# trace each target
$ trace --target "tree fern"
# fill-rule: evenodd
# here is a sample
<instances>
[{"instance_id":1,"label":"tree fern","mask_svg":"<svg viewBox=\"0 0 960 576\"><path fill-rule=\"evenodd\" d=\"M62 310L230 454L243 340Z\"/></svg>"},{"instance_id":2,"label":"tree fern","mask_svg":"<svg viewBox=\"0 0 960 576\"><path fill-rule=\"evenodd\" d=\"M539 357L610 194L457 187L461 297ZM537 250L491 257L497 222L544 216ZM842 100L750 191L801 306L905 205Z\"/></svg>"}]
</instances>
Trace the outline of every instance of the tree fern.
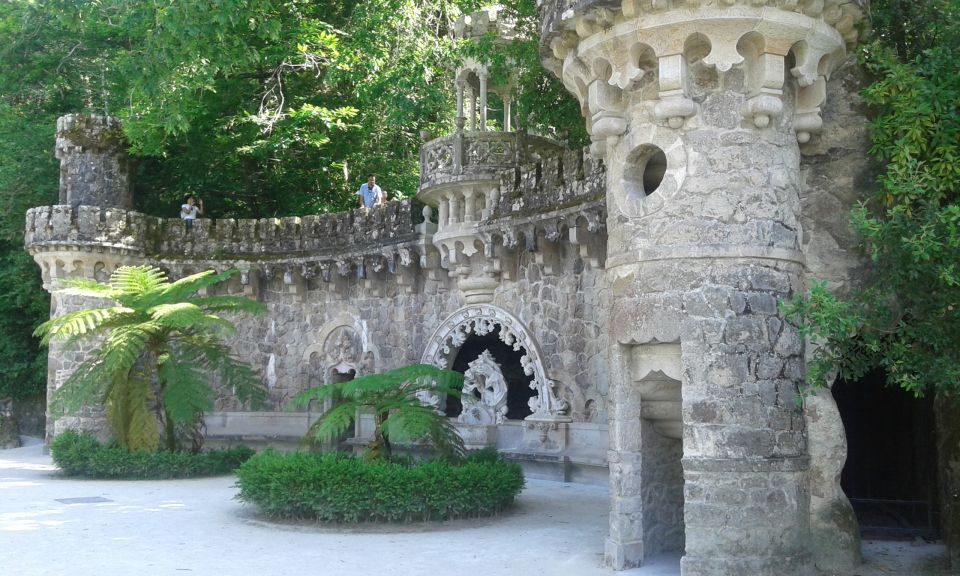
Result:
<instances>
[{"instance_id":1,"label":"tree fern","mask_svg":"<svg viewBox=\"0 0 960 576\"><path fill-rule=\"evenodd\" d=\"M144 374L139 374L126 384L119 382L112 385L106 399L106 414L108 422L113 430L122 431L115 436L120 444L131 451L138 450L155 451L159 444L159 432L156 420L149 408L149 402L152 397Z\"/></svg>"},{"instance_id":2,"label":"tree fern","mask_svg":"<svg viewBox=\"0 0 960 576\"><path fill-rule=\"evenodd\" d=\"M390 457L391 442L427 442L447 457L462 457L464 450L462 439L447 418L422 402L420 394L460 396L464 376L456 372L440 369L430 365L418 364L400 368L383 373L364 376L347 382L328 384L299 393L291 402L292 407L307 407L312 401L322 405L328 400L335 400L335 406L320 417L307 431L307 438L322 442L328 442L345 432L361 408L367 407L373 409L375 424L374 437L368 448L368 453L378 457Z\"/></svg>"},{"instance_id":3,"label":"tree fern","mask_svg":"<svg viewBox=\"0 0 960 576\"><path fill-rule=\"evenodd\" d=\"M45 344L53 340L65 340L68 347L98 339L97 351L80 364L54 395L51 404L55 415L75 411L85 405L96 403L106 406L110 425L118 440L130 449L154 446L159 421L164 430L164 445L171 450L177 446L177 429L193 439L203 412L212 408L214 395L208 380L215 373L224 382L235 387L239 401L257 403L266 396L258 376L220 340L235 333L234 325L214 313L219 312L262 313L264 305L245 298L228 296L191 297L198 291L224 281L239 271L233 270L225 273L203 272L169 283L163 271L153 267L119 267L105 284L82 279L65 281L65 293L81 296L114 300L119 306L69 312L44 323L35 331ZM149 418L148 402L156 405L158 418Z\"/></svg>"}]
</instances>

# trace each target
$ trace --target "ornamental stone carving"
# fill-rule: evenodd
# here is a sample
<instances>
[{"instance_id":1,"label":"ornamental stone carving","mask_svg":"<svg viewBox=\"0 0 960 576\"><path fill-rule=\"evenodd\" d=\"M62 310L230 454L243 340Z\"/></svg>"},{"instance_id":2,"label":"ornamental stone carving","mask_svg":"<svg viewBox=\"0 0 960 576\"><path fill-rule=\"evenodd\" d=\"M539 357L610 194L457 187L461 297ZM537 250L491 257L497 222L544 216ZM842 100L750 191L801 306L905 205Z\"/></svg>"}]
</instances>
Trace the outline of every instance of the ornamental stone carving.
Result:
<instances>
[{"instance_id":1,"label":"ornamental stone carving","mask_svg":"<svg viewBox=\"0 0 960 576\"><path fill-rule=\"evenodd\" d=\"M539 421L570 422L568 401L558 397L555 390L556 383L546 376L539 347L528 329L519 320L500 308L487 304L474 304L462 308L445 319L434 332L427 344L421 362L444 368L450 366L453 356L472 333L481 336L492 333L498 326L500 340L517 351L524 350L521 362L525 374L532 377L529 387L536 390L536 394L529 402L532 413L526 420Z\"/></svg>"},{"instance_id":2,"label":"ornamental stone carving","mask_svg":"<svg viewBox=\"0 0 960 576\"><path fill-rule=\"evenodd\" d=\"M503 423L507 410L507 382L499 365L489 350L484 350L477 359L468 364L468 369L464 374L464 384L461 398L463 409L458 419L461 423L472 425L490 425Z\"/></svg>"}]
</instances>

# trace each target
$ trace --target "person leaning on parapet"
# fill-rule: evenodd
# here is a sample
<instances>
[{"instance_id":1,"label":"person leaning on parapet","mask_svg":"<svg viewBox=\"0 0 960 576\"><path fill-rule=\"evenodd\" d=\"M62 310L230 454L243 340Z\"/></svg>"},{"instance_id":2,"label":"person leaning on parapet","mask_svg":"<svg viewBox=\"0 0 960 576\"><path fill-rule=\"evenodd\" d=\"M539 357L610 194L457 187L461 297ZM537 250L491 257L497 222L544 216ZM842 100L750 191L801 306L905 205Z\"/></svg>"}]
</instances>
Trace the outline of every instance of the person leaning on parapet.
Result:
<instances>
[{"instance_id":1,"label":"person leaning on parapet","mask_svg":"<svg viewBox=\"0 0 960 576\"><path fill-rule=\"evenodd\" d=\"M367 178L367 182L361 185L357 193L359 199L360 207L368 209L385 204L385 195L381 188L376 183L376 176L370 173Z\"/></svg>"},{"instance_id":2,"label":"person leaning on parapet","mask_svg":"<svg viewBox=\"0 0 960 576\"><path fill-rule=\"evenodd\" d=\"M199 206L196 205L196 198L192 195L187 195L181 207L181 211L180 216L185 222L186 229L188 232L192 230L193 221L197 218L198 215L203 215L203 201L199 200Z\"/></svg>"}]
</instances>

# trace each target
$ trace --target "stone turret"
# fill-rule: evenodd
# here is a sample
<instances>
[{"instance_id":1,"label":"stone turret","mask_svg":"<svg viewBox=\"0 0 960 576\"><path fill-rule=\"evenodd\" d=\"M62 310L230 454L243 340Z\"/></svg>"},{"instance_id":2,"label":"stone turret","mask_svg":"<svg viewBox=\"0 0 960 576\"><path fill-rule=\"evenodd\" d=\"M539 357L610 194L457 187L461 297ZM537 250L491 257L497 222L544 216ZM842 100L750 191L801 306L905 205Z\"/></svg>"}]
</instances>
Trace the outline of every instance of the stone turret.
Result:
<instances>
[{"instance_id":1,"label":"stone turret","mask_svg":"<svg viewBox=\"0 0 960 576\"><path fill-rule=\"evenodd\" d=\"M57 122L56 157L61 161L59 205L68 205L75 209L80 205L127 209L134 207L129 162L125 149L125 143L119 120L112 117L71 114L60 117Z\"/></svg>"},{"instance_id":2,"label":"stone turret","mask_svg":"<svg viewBox=\"0 0 960 576\"><path fill-rule=\"evenodd\" d=\"M794 399L805 372L803 339L781 318L776 304L802 288L805 267L800 228L800 149L822 129L821 111L828 76L856 40L861 11L856 4L835 0L803 2L764 1L670 2L644 0L543 2L542 58L580 102L595 153L607 166L608 250L606 266L612 291L610 425L611 521L606 558L616 569L634 566L663 549L685 549L681 569L684 576L729 574L774 575L811 573L809 459L804 418Z\"/></svg>"}]
</instances>

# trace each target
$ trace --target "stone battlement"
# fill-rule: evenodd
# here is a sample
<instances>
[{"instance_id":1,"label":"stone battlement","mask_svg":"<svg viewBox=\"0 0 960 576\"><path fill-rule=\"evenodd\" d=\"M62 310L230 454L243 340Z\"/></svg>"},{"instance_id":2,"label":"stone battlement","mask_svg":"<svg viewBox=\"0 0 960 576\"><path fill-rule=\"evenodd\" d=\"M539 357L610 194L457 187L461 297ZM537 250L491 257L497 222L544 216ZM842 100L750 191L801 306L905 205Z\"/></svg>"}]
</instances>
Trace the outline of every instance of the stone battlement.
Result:
<instances>
[{"instance_id":1,"label":"stone battlement","mask_svg":"<svg viewBox=\"0 0 960 576\"><path fill-rule=\"evenodd\" d=\"M565 150L561 153L542 156L538 161L521 164L515 169L502 172L500 182L500 200L493 213L492 218L503 218L539 214L595 201L602 201L605 197L606 170L602 161L585 154L583 150Z\"/></svg>"},{"instance_id":2,"label":"stone battlement","mask_svg":"<svg viewBox=\"0 0 960 576\"><path fill-rule=\"evenodd\" d=\"M284 255L336 253L348 249L352 251L377 250L385 245L405 243L417 239L416 223L422 219L420 206L410 199L389 202L384 208L297 217L250 219L197 219L191 232L187 232L184 221L178 218L158 218L127 210L89 206L54 205L34 208L27 211L25 245L31 252L69 247L76 249L111 250L152 257L175 258L189 254L194 257L227 258L254 258Z\"/></svg>"}]
</instances>

